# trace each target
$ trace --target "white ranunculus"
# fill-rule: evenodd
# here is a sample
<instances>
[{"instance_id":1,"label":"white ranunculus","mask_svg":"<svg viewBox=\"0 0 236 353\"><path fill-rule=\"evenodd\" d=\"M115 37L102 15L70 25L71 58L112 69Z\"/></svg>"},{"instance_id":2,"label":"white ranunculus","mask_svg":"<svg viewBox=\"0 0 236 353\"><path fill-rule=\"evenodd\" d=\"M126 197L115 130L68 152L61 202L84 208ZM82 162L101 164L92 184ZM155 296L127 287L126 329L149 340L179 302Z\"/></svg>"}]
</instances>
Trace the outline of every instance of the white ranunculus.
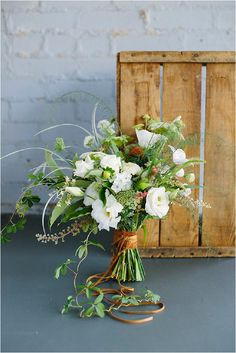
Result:
<instances>
[{"instance_id":1,"label":"white ranunculus","mask_svg":"<svg viewBox=\"0 0 236 353\"><path fill-rule=\"evenodd\" d=\"M185 173L183 168L179 170L176 174L177 177L183 177Z\"/></svg>"},{"instance_id":2,"label":"white ranunculus","mask_svg":"<svg viewBox=\"0 0 236 353\"><path fill-rule=\"evenodd\" d=\"M160 139L161 135L150 132L147 130L136 130L136 134L138 141L139 146L144 147L142 148L151 147L156 144L156 142Z\"/></svg>"},{"instance_id":3,"label":"white ranunculus","mask_svg":"<svg viewBox=\"0 0 236 353\"><path fill-rule=\"evenodd\" d=\"M136 175L140 173L141 172L141 168L135 163L130 162L126 163L123 163L122 168L123 172L124 172L128 173L132 175Z\"/></svg>"},{"instance_id":4,"label":"white ranunculus","mask_svg":"<svg viewBox=\"0 0 236 353\"><path fill-rule=\"evenodd\" d=\"M190 173L186 175L186 180L190 183L194 182L195 180L195 174L194 173Z\"/></svg>"},{"instance_id":5,"label":"white ranunculus","mask_svg":"<svg viewBox=\"0 0 236 353\"><path fill-rule=\"evenodd\" d=\"M176 149L173 153L173 161L176 165L180 165L188 161L186 158L186 156L185 152L181 149Z\"/></svg>"},{"instance_id":6,"label":"white ranunculus","mask_svg":"<svg viewBox=\"0 0 236 353\"><path fill-rule=\"evenodd\" d=\"M169 208L169 199L168 194L165 190L165 187L160 187L156 188L154 187L149 190L147 195L146 200L145 208L146 212L152 216L157 216L160 218L164 217L168 212Z\"/></svg>"},{"instance_id":7,"label":"white ranunculus","mask_svg":"<svg viewBox=\"0 0 236 353\"><path fill-rule=\"evenodd\" d=\"M115 193L117 193L121 191L129 190L130 189L132 185L132 181L131 180L132 176L130 173L122 172L123 173L118 173L115 178L113 184L111 188Z\"/></svg>"},{"instance_id":8,"label":"white ranunculus","mask_svg":"<svg viewBox=\"0 0 236 353\"><path fill-rule=\"evenodd\" d=\"M89 135L85 137L84 140L84 147L89 148L93 146L94 146L95 142L95 137L91 135Z\"/></svg>"},{"instance_id":9,"label":"white ranunculus","mask_svg":"<svg viewBox=\"0 0 236 353\"><path fill-rule=\"evenodd\" d=\"M100 163L101 167L105 169L107 168L111 168L116 174L120 172L119 171L121 167L121 158L116 156L117 155L111 155L105 154L101 159Z\"/></svg>"},{"instance_id":10,"label":"white ranunculus","mask_svg":"<svg viewBox=\"0 0 236 353\"><path fill-rule=\"evenodd\" d=\"M76 197L80 197L83 196L84 192L78 187L71 187L67 186L66 188L65 186L65 191Z\"/></svg>"},{"instance_id":11,"label":"white ranunculus","mask_svg":"<svg viewBox=\"0 0 236 353\"><path fill-rule=\"evenodd\" d=\"M80 160L75 163L76 167L76 169L74 171L74 175L79 177L84 178L88 172L92 170L94 167L94 163L92 159L91 159L89 155L87 155L85 159L86 160Z\"/></svg>"},{"instance_id":12,"label":"white ranunculus","mask_svg":"<svg viewBox=\"0 0 236 353\"><path fill-rule=\"evenodd\" d=\"M92 219L93 217L98 224L99 231L100 230L104 229L108 231L109 231L110 227L113 228L117 229L117 226L121 218L119 215L123 208L123 206L118 202L117 201L113 195L109 194L108 189L106 192L106 202L105 207L103 203L100 199L98 199L92 203L92 207L93 209L91 213Z\"/></svg>"},{"instance_id":13,"label":"white ranunculus","mask_svg":"<svg viewBox=\"0 0 236 353\"><path fill-rule=\"evenodd\" d=\"M97 188L97 184L98 183L94 182L90 184L86 190L84 196L84 200L83 202L85 206L91 206L93 202L99 198L99 194Z\"/></svg>"}]
</instances>

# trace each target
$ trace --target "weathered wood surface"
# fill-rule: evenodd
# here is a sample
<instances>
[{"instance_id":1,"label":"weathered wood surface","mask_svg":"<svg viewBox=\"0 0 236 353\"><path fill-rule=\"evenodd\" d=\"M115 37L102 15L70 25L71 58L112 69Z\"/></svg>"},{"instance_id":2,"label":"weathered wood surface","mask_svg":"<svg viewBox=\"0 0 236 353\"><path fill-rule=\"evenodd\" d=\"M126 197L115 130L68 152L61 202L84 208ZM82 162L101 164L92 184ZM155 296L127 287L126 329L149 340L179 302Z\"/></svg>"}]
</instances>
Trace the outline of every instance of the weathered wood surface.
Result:
<instances>
[{"instance_id":1,"label":"weathered wood surface","mask_svg":"<svg viewBox=\"0 0 236 353\"><path fill-rule=\"evenodd\" d=\"M218 51L178 51L180 52L172 51L167 51L163 52L159 51L130 51L132 52L126 51L128 52L120 52L120 62L131 62L129 63L136 62L155 62L160 63L169 62L173 63L178 62L187 62L210 63L231 63L235 62L235 51L226 51L222 52Z\"/></svg>"},{"instance_id":2,"label":"weathered wood surface","mask_svg":"<svg viewBox=\"0 0 236 353\"><path fill-rule=\"evenodd\" d=\"M160 65L155 63L139 64L127 64L125 63L120 66L119 73L120 84L119 105L119 119L122 131L127 134L134 135L133 125L137 124L141 121L141 117L147 112L154 117L160 117ZM146 241L145 246L154 246L159 244L159 221L147 222L147 229L149 236ZM138 231L138 241L140 246L144 244L143 230Z\"/></svg>"},{"instance_id":3,"label":"weathered wood surface","mask_svg":"<svg viewBox=\"0 0 236 353\"><path fill-rule=\"evenodd\" d=\"M200 153L199 143L200 139L201 101L201 64L189 63L181 63L175 64L169 63L163 65L163 120L171 120L180 114L183 120L186 124L185 135L196 135L199 142L187 148L186 151L187 157L198 157ZM166 220L161 221L160 246L198 246L198 214L197 209L194 215L191 215L189 210L184 207L173 205ZM195 167L196 180L195 184L198 185L199 166ZM198 188L192 192L192 198L198 199Z\"/></svg>"},{"instance_id":4,"label":"weathered wood surface","mask_svg":"<svg viewBox=\"0 0 236 353\"><path fill-rule=\"evenodd\" d=\"M207 64L206 117L205 159L206 159L204 182L205 186L204 193L204 200L211 204L211 209L203 208L202 246L227 246L234 245L235 237L235 171L234 167L235 163L235 123L234 119L235 115L235 68L234 64Z\"/></svg>"},{"instance_id":5,"label":"weathered wood surface","mask_svg":"<svg viewBox=\"0 0 236 353\"><path fill-rule=\"evenodd\" d=\"M211 209L203 208L202 236L200 240L198 233L198 218L192 219L190 214L184 209L177 206L173 208L167 220L157 223L149 222L148 227L148 238L144 244L143 230L139 232L138 240L141 253L144 257L221 257L235 256L234 240L235 236L234 226L235 218L234 208L235 204L234 144L235 132L234 118L235 112L235 52L123 52L118 54L117 73L117 109L121 124L122 130L126 133L133 135L132 126L140 122L141 116L146 113L158 118L160 114L160 63L163 63L163 116L165 121L181 114L187 126L187 133L199 136L200 124L201 68L203 64L207 64L206 126L205 165L205 180L204 201L211 204ZM193 146L187 152L187 156L199 156L199 146ZM192 194L197 197L198 190Z\"/></svg>"},{"instance_id":6,"label":"weathered wood surface","mask_svg":"<svg viewBox=\"0 0 236 353\"><path fill-rule=\"evenodd\" d=\"M172 258L180 258L213 257L235 257L235 247L204 247L200 247L165 247L139 248L139 251L142 257L149 258L155 257Z\"/></svg>"}]
</instances>

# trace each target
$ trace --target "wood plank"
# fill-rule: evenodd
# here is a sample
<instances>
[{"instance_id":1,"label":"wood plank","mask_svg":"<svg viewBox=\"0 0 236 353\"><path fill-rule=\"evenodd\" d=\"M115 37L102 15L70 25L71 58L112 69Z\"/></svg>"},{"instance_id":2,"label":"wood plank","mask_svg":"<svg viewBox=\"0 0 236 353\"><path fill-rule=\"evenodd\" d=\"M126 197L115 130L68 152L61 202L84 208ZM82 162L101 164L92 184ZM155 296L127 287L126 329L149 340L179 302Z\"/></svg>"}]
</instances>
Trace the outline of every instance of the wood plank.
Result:
<instances>
[{"instance_id":1,"label":"wood plank","mask_svg":"<svg viewBox=\"0 0 236 353\"><path fill-rule=\"evenodd\" d=\"M181 114L182 120L186 123L185 136L196 134L200 141L200 127L201 105L201 64L184 63L172 64L163 64L163 120L171 120ZM198 213L196 209L195 217L191 215L189 210L183 207L177 205L173 205L166 220L161 222L160 246L198 246ZM199 157L200 152L199 143L194 146L187 147L186 151L187 157ZM196 179L195 185L198 185L199 166L194 168ZM191 196L195 199L198 198L198 189L194 189Z\"/></svg>"},{"instance_id":2,"label":"wood plank","mask_svg":"<svg viewBox=\"0 0 236 353\"><path fill-rule=\"evenodd\" d=\"M235 62L235 51L127 51L125 52L120 52L120 62L153 62L162 63L169 62L173 63L178 62L187 62L210 63L227 63L225 62L231 63Z\"/></svg>"},{"instance_id":3,"label":"wood plank","mask_svg":"<svg viewBox=\"0 0 236 353\"><path fill-rule=\"evenodd\" d=\"M186 258L209 257L235 257L235 247L160 247L156 248L139 248L140 255L144 258L160 257L161 258Z\"/></svg>"},{"instance_id":4,"label":"wood plank","mask_svg":"<svg viewBox=\"0 0 236 353\"><path fill-rule=\"evenodd\" d=\"M141 117L146 113L150 114L153 118L158 118L160 115L160 65L155 63L139 64L127 64L125 63L120 65L120 87L119 110L119 120L121 125L121 129L125 134L134 135L133 125L137 124L141 121ZM145 246L157 246L159 242L159 222L155 221L152 221L147 223L148 238ZM138 242L140 246L145 244L144 243L143 229L138 232Z\"/></svg>"},{"instance_id":5,"label":"wood plank","mask_svg":"<svg viewBox=\"0 0 236 353\"><path fill-rule=\"evenodd\" d=\"M235 114L235 68L234 64L207 64L206 121L205 158L207 162L205 166L205 178L204 201L210 203L212 208L203 208L202 245L207 246L227 246L234 245L235 239L235 173L234 169L235 161L235 151L234 147L235 137L235 124L234 120Z\"/></svg>"}]
</instances>

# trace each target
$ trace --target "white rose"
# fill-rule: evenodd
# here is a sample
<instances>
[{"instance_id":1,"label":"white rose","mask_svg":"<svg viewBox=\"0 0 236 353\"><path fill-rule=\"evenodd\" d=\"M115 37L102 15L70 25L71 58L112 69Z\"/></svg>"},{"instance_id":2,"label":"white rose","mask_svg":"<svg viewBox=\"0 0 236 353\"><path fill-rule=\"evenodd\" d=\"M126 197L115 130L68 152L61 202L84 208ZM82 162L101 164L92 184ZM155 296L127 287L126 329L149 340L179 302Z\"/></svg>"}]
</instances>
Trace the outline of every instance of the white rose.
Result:
<instances>
[{"instance_id":1,"label":"white rose","mask_svg":"<svg viewBox=\"0 0 236 353\"><path fill-rule=\"evenodd\" d=\"M135 163L130 162L126 163L123 163L122 168L123 172L124 172L128 173L132 175L136 175L140 173L141 172L141 168Z\"/></svg>"},{"instance_id":2,"label":"white rose","mask_svg":"<svg viewBox=\"0 0 236 353\"><path fill-rule=\"evenodd\" d=\"M156 142L160 139L161 135L150 132L146 130L136 130L136 134L138 141L139 146L146 148L147 147L151 147L156 144Z\"/></svg>"},{"instance_id":3,"label":"white rose","mask_svg":"<svg viewBox=\"0 0 236 353\"><path fill-rule=\"evenodd\" d=\"M183 168L179 170L176 174L177 177L183 177L185 173Z\"/></svg>"},{"instance_id":4,"label":"white rose","mask_svg":"<svg viewBox=\"0 0 236 353\"><path fill-rule=\"evenodd\" d=\"M100 164L102 168L106 169L108 167L112 169L116 174L120 172L119 171L121 167L121 158L116 156L117 155L109 155L107 154L101 158Z\"/></svg>"},{"instance_id":5,"label":"white rose","mask_svg":"<svg viewBox=\"0 0 236 353\"><path fill-rule=\"evenodd\" d=\"M132 180L131 182L132 175L128 173L124 172L120 173L118 173L115 178L113 184L111 188L115 193L117 193L121 191L129 190L130 189L132 185Z\"/></svg>"},{"instance_id":6,"label":"white rose","mask_svg":"<svg viewBox=\"0 0 236 353\"><path fill-rule=\"evenodd\" d=\"M89 148L93 146L94 146L95 142L95 140L94 136L90 135L89 135L85 137L84 140L84 147Z\"/></svg>"},{"instance_id":7,"label":"white rose","mask_svg":"<svg viewBox=\"0 0 236 353\"><path fill-rule=\"evenodd\" d=\"M152 216L157 216L160 218L164 217L168 212L169 208L169 200L168 193L166 192L164 187L160 187L156 188L154 187L149 190L147 195L146 200L145 208L146 212Z\"/></svg>"},{"instance_id":8,"label":"white rose","mask_svg":"<svg viewBox=\"0 0 236 353\"><path fill-rule=\"evenodd\" d=\"M105 230L109 231L110 227L113 228L117 229L117 226L121 218L119 215L123 208L123 206L118 202L117 201L113 195L109 194L108 190L107 189L106 196L106 205L104 206L103 202L99 199L93 202L92 206L93 210L92 209L91 216L97 221L99 230L105 229Z\"/></svg>"},{"instance_id":9,"label":"white rose","mask_svg":"<svg viewBox=\"0 0 236 353\"><path fill-rule=\"evenodd\" d=\"M88 172L92 170L94 167L94 163L92 159L91 159L89 155L87 155L85 159L85 161L81 160L80 160L75 163L76 167L76 169L74 171L74 175L79 177L84 178Z\"/></svg>"},{"instance_id":10,"label":"white rose","mask_svg":"<svg viewBox=\"0 0 236 353\"><path fill-rule=\"evenodd\" d=\"M190 173L186 175L186 180L190 183L194 182L195 180L195 174L194 173Z\"/></svg>"},{"instance_id":11,"label":"white rose","mask_svg":"<svg viewBox=\"0 0 236 353\"><path fill-rule=\"evenodd\" d=\"M78 187L65 187L65 191L69 193L74 196L78 197L83 196L84 192Z\"/></svg>"},{"instance_id":12,"label":"white rose","mask_svg":"<svg viewBox=\"0 0 236 353\"><path fill-rule=\"evenodd\" d=\"M176 149L173 153L173 162L177 165L183 164L184 163L188 161L186 158L186 156L185 152L181 149Z\"/></svg>"},{"instance_id":13,"label":"white rose","mask_svg":"<svg viewBox=\"0 0 236 353\"><path fill-rule=\"evenodd\" d=\"M93 202L99 198L99 194L97 188L97 184L98 183L94 182L90 184L86 190L84 196L84 200L83 202L85 206L91 206Z\"/></svg>"}]
</instances>

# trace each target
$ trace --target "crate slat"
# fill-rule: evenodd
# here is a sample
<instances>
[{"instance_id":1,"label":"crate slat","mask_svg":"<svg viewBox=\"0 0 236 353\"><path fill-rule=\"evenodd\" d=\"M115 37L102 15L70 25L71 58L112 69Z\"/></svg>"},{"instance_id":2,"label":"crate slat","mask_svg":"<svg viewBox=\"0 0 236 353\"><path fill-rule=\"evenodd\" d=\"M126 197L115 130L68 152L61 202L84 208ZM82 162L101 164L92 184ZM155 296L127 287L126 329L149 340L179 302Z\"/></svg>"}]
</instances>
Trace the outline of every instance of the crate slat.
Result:
<instances>
[{"instance_id":1,"label":"crate slat","mask_svg":"<svg viewBox=\"0 0 236 353\"><path fill-rule=\"evenodd\" d=\"M119 99L120 105L119 110L120 114L119 117L122 131L127 134L132 135L134 134L133 125L137 124L141 121L141 117L147 112L155 117L160 117L160 65L155 63L137 64L135 63L131 65L124 63L120 68L119 72L120 82L120 95ZM149 221L147 225L148 234L152 234L152 237L148 237L145 246L157 246L159 243L159 222ZM140 246L144 244L144 237L143 232L141 229L138 233L138 241Z\"/></svg>"},{"instance_id":2,"label":"crate slat","mask_svg":"<svg viewBox=\"0 0 236 353\"><path fill-rule=\"evenodd\" d=\"M235 136L235 126L234 122L235 112L235 66L232 64L208 64L206 70L207 74L206 111L206 127L205 150L205 157L206 161L204 182L205 186L204 193L204 200L208 201L211 205L211 209L203 208L202 246L225 246L234 245L235 225L235 214L234 210L235 202L235 173L234 169L235 159L234 148Z\"/></svg>"},{"instance_id":3,"label":"crate slat","mask_svg":"<svg viewBox=\"0 0 236 353\"><path fill-rule=\"evenodd\" d=\"M151 51L137 52L120 52L120 62L127 62L131 63L138 62L156 62L160 63L169 62L173 63L178 62L189 62L210 63L231 63L235 62L235 51L226 51L222 52L216 51L181 51L177 52L169 51L161 52L163 51Z\"/></svg>"},{"instance_id":4,"label":"crate slat","mask_svg":"<svg viewBox=\"0 0 236 353\"><path fill-rule=\"evenodd\" d=\"M186 124L185 134L188 136L197 136L198 142L196 145L188 146L186 150L187 156L199 156L200 150L199 151L201 108L201 64L189 63L169 63L163 65L163 114L164 120L170 120L180 114L183 120ZM188 209L175 205L171 209L167 219L161 222L160 246L198 246L198 212L196 211L194 215L191 215ZM196 184L198 184L199 166L195 166L196 180ZM198 199L198 189L195 189L192 193L193 198Z\"/></svg>"}]
</instances>

